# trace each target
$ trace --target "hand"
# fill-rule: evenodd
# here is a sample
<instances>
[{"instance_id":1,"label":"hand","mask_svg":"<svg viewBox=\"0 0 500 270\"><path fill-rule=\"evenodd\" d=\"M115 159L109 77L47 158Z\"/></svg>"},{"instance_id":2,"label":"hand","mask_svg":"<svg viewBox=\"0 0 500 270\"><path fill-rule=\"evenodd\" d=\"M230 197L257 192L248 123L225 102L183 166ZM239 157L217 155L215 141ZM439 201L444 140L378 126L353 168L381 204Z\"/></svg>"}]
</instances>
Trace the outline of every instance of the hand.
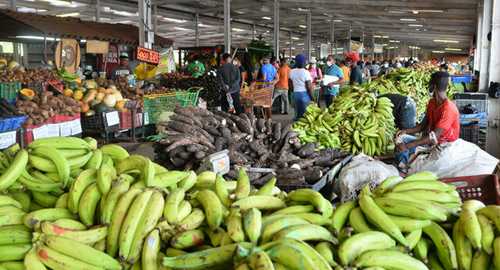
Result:
<instances>
[{"instance_id":1,"label":"hand","mask_svg":"<svg viewBox=\"0 0 500 270\"><path fill-rule=\"evenodd\" d=\"M402 143L404 144L399 144L396 146L399 152L403 152L409 149L407 148L406 144Z\"/></svg>"},{"instance_id":2,"label":"hand","mask_svg":"<svg viewBox=\"0 0 500 270\"><path fill-rule=\"evenodd\" d=\"M406 134L406 131L404 130L399 130L398 132L397 130L395 137L397 138L398 137Z\"/></svg>"}]
</instances>

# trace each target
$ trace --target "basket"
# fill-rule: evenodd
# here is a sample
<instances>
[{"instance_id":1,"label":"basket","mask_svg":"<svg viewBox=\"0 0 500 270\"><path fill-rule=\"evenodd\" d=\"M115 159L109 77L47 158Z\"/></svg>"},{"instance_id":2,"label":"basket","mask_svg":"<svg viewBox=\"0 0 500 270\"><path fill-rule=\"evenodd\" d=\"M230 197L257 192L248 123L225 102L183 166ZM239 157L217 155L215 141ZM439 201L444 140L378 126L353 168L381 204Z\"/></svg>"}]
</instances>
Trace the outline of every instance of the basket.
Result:
<instances>
[{"instance_id":1,"label":"basket","mask_svg":"<svg viewBox=\"0 0 500 270\"><path fill-rule=\"evenodd\" d=\"M2 82L4 83L0 83L0 98L6 99L10 103L15 101L18 93L21 90L22 86L20 82Z\"/></svg>"},{"instance_id":2,"label":"basket","mask_svg":"<svg viewBox=\"0 0 500 270\"><path fill-rule=\"evenodd\" d=\"M500 204L500 188L499 179L497 175L490 174L492 175L484 175L472 176L460 177L441 179L443 182L454 185L459 193L462 200L475 199L480 201L486 204Z\"/></svg>"},{"instance_id":3,"label":"basket","mask_svg":"<svg viewBox=\"0 0 500 270\"><path fill-rule=\"evenodd\" d=\"M176 106L186 107L189 106L197 106L198 102L198 97L200 92L203 88L191 88L185 91L177 91L170 93L156 95L144 96L144 112L148 114L150 124L156 124L162 112L173 112Z\"/></svg>"},{"instance_id":4,"label":"basket","mask_svg":"<svg viewBox=\"0 0 500 270\"><path fill-rule=\"evenodd\" d=\"M461 125L460 128L460 138L464 140L478 145L479 144L480 126L478 122L475 122L468 125Z\"/></svg>"},{"instance_id":5,"label":"basket","mask_svg":"<svg viewBox=\"0 0 500 270\"><path fill-rule=\"evenodd\" d=\"M108 124L108 120L106 116L106 114L111 112L104 112L100 113L97 113L91 116L86 116L82 115L81 120L82 130L83 128L84 133L105 133L114 132L119 130L119 123L118 123L111 125Z\"/></svg>"},{"instance_id":6,"label":"basket","mask_svg":"<svg viewBox=\"0 0 500 270\"><path fill-rule=\"evenodd\" d=\"M271 108L272 104L274 86L272 82L256 82L251 84L248 91L241 92L240 94L242 99L249 100L252 106L260 106L266 108Z\"/></svg>"},{"instance_id":7,"label":"basket","mask_svg":"<svg viewBox=\"0 0 500 270\"><path fill-rule=\"evenodd\" d=\"M16 130L21 127L24 122L26 121L27 117L28 116L23 115L21 116L17 116L8 118L0 119L0 133L6 132L9 131Z\"/></svg>"}]
</instances>

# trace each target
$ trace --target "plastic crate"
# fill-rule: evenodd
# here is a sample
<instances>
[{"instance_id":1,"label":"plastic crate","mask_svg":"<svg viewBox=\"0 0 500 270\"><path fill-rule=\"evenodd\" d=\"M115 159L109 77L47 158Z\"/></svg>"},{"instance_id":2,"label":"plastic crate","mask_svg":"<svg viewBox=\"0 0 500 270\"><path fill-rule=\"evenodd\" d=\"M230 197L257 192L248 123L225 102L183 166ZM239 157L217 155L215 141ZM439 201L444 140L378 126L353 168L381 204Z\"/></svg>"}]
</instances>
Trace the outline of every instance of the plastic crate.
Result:
<instances>
[{"instance_id":1,"label":"plastic crate","mask_svg":"<svg viewBox=\"0 0 500 270\"><path fill-rule=\"evenodd\" d=\"M111 125L108 124L108 120L106 116L106 114L111 112L104 112L102 113L97 113L91 116L86 116L82 115L81 119L81 123L82 127L84 133L105 133L114 132L119 130L119 123Z\"/></svg>"},{"instance_id":2,"label":"plastic crate","mask_svg":"<svg viewBox=\"0 0 500 270\"><path fill-rule=\"evenodd\" d=\"M479 143L479 139L480 127L478 122L477 122L466 125L461 125L460 128L460 138L464 140L472 143L477 144Z\"/></svg>"},{"instance_id":3,"label":"plastic crate","mask_svg":"<svg viewBox=\"0 0 500 270\"><path fill-rule=\"evenodd\" d=\"M8 131L16 130L21 127L24 122L26 121L27 117L28 116L23 115L22 116L18 116L7 118L0 119L0 133Z\"/></svg>"},{"instance_id":4,"label":"plastic crate","mask_svg":"<svg viewBox=\"0 0 500 270\"><path fill-rule=\"evenodd\" d=\"M491 174L486 175L470 176L451 178L441 179L443 182L454 185L459 193L462 200L475 199L480 201L486 204L500 204L500 188L499 179L497 175Z\"/></svg>"},{"instance_id":5,"label":"plastic crate","mask_svg":"<svg viewBox=\"0 0 500 270\"><path fill-rule=\"evenodd\" d=\"M459 112L462 107L469 105L469 104L473 106L477 109L479 113L484 112L488 114L489 110L488 103L488 95L483 93L466 93L464 94L456 94L454 97L454 101L459 110Z\"/></svg>"},{"instance_id":6,"label":"plastic crate","mask_svg":"<svg viewBox=\"0 0 500 270\"><path fill-rule=\"evenodd\" d=\"M148 112L149 122L151 124L156 124L161 113L166 112L173 112L176 106L186 107L191 106L197 106L199 93L203 89L199 88L192 88L185 91L176 91L176 92L158 95L144 96L143 103L144 101L144 112Z\"/></svg>"},{"instance_id":7,"label":"plastic crate","mask_svg":"<svg viewBox=\"0 0 500 270\"><path fill-rule=\"evenodd\" d=\"M142 125L142 120L143 118L142 113L135 113L135 114L131 111L126 111L128 112L119 112L120 123L120 127L119 127L121 130L130 129L132 128L132 115L134 114L135 120L135 127L141 127Z\"/></svg>"},{"instance_id":8,"label":"plastic crate","mask_svg":"<svg viewBox=\"0 0 500 270\"><path fill-rule=\"evenodd\" d=\"M452 83L457 84L465 83L467 84L472 82L473 80L473 76L471 75L452 75L451 78Z\"/></svg>"},{"instance_id":9,"label":"plastic crate","mask_svg":"<svg viewBox=\"0 0 500 270\"><path fill-rule=\"evenodd\" d=\"M3 82L1 83L0 84L0 98L6 99L8 102L12 102L16 100L19 91L21 90L22 86L20 82Z\"/></svg>"}]
</instances>

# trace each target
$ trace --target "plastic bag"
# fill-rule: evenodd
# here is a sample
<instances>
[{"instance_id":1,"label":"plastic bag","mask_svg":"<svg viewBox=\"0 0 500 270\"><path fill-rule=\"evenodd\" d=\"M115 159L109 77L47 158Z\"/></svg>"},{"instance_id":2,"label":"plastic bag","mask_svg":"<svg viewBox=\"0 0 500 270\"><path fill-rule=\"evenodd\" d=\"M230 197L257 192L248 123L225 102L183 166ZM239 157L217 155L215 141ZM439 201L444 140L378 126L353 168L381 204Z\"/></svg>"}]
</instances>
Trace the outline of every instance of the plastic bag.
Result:
<instances>
[{"instance_id":1,"label":"plastic bag","mask_svg":"<svg viewBox=\"0 0 500 270\"><path fill-rule=\"evenodd\" d=\"M363 154L359 154L352 159L341 171L339 175L339 179L335 182L336 186L335 187L336 193L339 194L342 202L352 200L357 198L357 194L367 183L373 188L382 182L382 181L391 176L395 176L399 175L397 168L391 165L386 164Z\"/></svg>"},{"instance_id":2,"label":"plastic bag","mask_svg":"<svg viewBox=\"0 0 500 270\"><path fill-rule=\"evenodd\" d=\"M424 170L436 173L439 178L445 178L465 176L472 176L476 175L489 174L493 173L498 162L498 159L497 159L481 149L475 144L459 139L457 141L443 145L440 149L432 149L429 154L421 154L411 163L408 173L410 174Z\"/></svg>"}]
</instances>

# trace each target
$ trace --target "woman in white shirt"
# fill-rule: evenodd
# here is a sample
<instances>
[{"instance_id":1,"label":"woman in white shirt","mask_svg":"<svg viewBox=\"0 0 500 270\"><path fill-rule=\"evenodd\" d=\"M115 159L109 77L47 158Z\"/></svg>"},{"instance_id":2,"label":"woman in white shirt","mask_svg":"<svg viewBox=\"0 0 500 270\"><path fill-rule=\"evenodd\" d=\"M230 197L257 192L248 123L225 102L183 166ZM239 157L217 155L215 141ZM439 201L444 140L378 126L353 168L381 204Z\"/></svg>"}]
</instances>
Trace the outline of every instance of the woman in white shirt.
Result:
<instances>
[{"instance_id":1,"label":"woman in white shirt","mask_svg":"<svg viewBox=\"0 0 500 270\"><path fill-rule=\"evenodd\" d=\"M289 86L293 93L295 105L295 110L296 114L295 119L296 120L300 119L304 114L307 107L312 100L313 95L312 80L311 76L308 70L305 69L306 59L304 55L300 54L295 57L295 68L291 70L289 77Z\"/></svg>"}]
</instances>

